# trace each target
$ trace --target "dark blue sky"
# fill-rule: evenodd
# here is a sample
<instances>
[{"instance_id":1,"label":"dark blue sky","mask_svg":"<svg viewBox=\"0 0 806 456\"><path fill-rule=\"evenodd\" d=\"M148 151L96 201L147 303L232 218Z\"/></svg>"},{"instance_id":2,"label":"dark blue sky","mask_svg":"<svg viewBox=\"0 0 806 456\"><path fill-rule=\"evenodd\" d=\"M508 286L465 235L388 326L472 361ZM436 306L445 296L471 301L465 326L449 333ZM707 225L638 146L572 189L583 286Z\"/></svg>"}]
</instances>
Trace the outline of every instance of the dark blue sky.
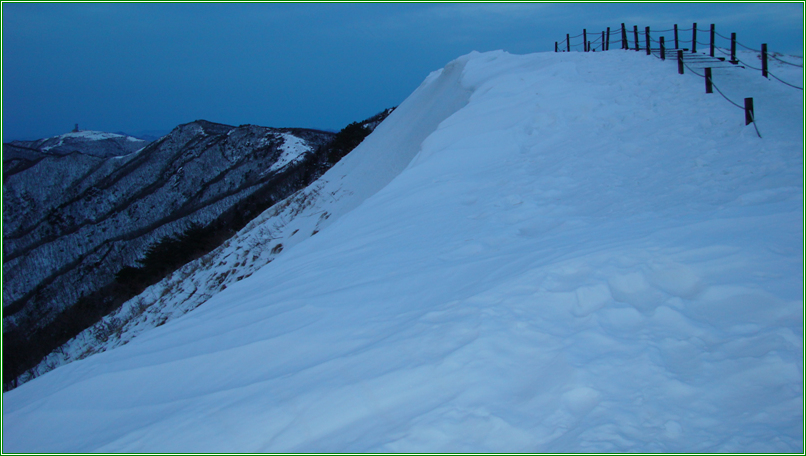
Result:
<instances>
[{"instance_id":1,"label":"dark blue sky","mask_svg":"<svg viewBox=\"0 0 806 456\"><path fill-rule=\"evenodd\" d=\"M145 3L2 3L3 98L3 140L42 138L68 132L76 122L83 129L137 133L151 130L166 132L179 124L201 119L235 125L246 124L280 127L294 126L336 130L403 101L430 72L471 51L503 50L518 54L554 50L554 42L587 29L596 32L622 23L664 29L678 23L687 28L696 21L702 29L713 23L724 36L736 31L740 42L757 49L764 41L775 51L803 56L803 3L680 3L676 4L414 3L401 4Z\"/></svg>"}]
</instances>

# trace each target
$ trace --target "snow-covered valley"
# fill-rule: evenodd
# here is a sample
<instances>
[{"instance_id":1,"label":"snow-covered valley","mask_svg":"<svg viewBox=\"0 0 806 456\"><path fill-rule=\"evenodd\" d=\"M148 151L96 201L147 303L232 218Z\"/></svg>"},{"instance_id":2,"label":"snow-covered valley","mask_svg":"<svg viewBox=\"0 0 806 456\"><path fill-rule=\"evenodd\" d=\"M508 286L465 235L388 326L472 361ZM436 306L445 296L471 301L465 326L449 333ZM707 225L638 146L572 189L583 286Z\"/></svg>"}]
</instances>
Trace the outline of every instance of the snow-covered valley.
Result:
<instances>
[{"instance_id":1,"label":"snow-covered valley","mask_svg":"<svg viewBox=\"0 0 806 456\"><path fill-rule=\"evenodd\" d=\"M741 112L715 94L705 94L700 77L677 74L676 65L627 50L601 53L468 54L433 73L362 144L310 186L262 214L223 247L143 293L148 306L122 330L108 350L62 366L3 395L3 452L803 452L803 93L744 69L714 70L720 89L732 98L753 97L760 138ZM776 74L802 82L802 68L776 66ZM78 340L68 358L87 347Z\"/></svg>"}]
</instances>

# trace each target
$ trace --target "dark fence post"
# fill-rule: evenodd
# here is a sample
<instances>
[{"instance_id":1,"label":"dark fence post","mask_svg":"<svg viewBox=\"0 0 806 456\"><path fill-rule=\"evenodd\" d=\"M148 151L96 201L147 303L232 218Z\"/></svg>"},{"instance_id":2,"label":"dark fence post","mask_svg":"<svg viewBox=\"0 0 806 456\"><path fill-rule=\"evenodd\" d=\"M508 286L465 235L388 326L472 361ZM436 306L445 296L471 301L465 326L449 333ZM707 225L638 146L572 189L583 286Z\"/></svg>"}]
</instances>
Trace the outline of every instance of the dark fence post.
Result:
<instances>
[{"instance_id":1,"label":"dark fence post","mask_svg":"<svg viewBox=\"0 0 806 456\"><path fill-rule=\"evenodd\" d=\"M675 49L679 49L678 32L678 25L676 24L674 24L674 41Z\"/></svg>"},{"instance_id":2,"label":"dark fence post","mask_svg":"<svg viewBox=\"0 0 806 456\"><path fill-rule=\"evenodd\" d=\"M660 56L661 60L665 60L665 39L662 35L660 38Z\"/></svg>"},{"instance_id":3,"label":"dark fence post","mask_svg":"<svg viewBox=\"0 0 806 456\"><path fill-rule=\"evenodd\" d=\"M715 24L710 24L710 56L714 58L715 52Z\"/></svg>"},{"instance_id":4,"label":"dark fence post","mask_svg":"<svg viewBox=\"0 0 806 456\"><path fill-rule=\"evenodd\" d=\"M591 50L591 43L589 40L587 43L587 52L590 52Z\"/></svg>"},{"instance_id":5,"label":"dark fence post","mask_svg":"<svg viewBox=\"0 0 806 456\"><path fill-rule=\"evenodd\" d=\"M680 74L684 74L683 52L684 51L680 50L679 50L677 51L678 55L678 73Z\"/></svg>"},{"instance_id":6,"label":"dark fence post","mask_svg":"<svg viewBox=\"0 0 806 456\"><path fill-rule=\"evenodd\" d=\"M638 51L640 50L639 37L638 32L638 28L636 24L634 27L634 28L635 50Z\"/></svg>"},{"instance_id":7,"label":"dark fence post","mask_svg":"<svg viewBox=\"0 0 806 456\"><path fill-rule=\"evenodd\" d=\"M558 42L555 41L555 53L559 52L558 51Z\"/></svg>"},{"instance_id":8,"label":"dark fence post","mask_svg":"<svg viewBox=\"0 0 806 456\"><path fill-rule=\"evenodd\" d=\"M610 27L607 27L606 34L606 44L607 42L606 49L604 49L609 51L610 33Z\"/></svg>"},{"instance_id":9,"label":"dark fence post","mask_svg":"<svg viewBox=\"0 0 806 456\"><path fill-rule=\"evenodd\" d=\"M763 77L768 78L768 70L767 49L767 45L768 44L764 43L761 45L762 57L762 73Z\"/></svg>"},{"instance_id":10,"label":"dark fence post","mask_svg":"<svg viewBox=\"0 0 806 456\"><path fill-rule=\"evenodd\" d=\"M566 37L567 48L567 52L570 52L570 34L567 34Z\"/></svg>"},{"instance_id":11,"label":"dark fence post","mask_svg":"<svg viewBox=\"0 0 806 456\"><path fill-rule=\"evenodd\" d=\"M602 49L600 50L604 51L606 50L605 47L605 33L603 30L601 34L602 42Z\"/></svg>"},{"instance_id":12,"label":"dark fence post","mask_svg":"<svg viewBox=\"0 0 806 456\"><path fill-rule=\"evenodd\" d=\"M708 94L713 93L712 84L712 70L710 67L706 67L708 68L705 68L705 81L706 93Z\"/></svg>"},{"instance_id":13,"label":"dark fence post","mask_svg":"<svg viewBox=\"0 0 806 456\"><path fill-rule=\"evenodd\" d=\"M695 23L693 24L692 35L692 53L696 53L696 47L697 43L696 39L697 29L697 24Z\"/></svg>"},{"instance_id":14,"label":"dark fence post","mask_svg":"<svg viewBox=\"0 0 806 456\"><path fill-rule=\"evenodd\" d=\"M647 55L651 55L651 50L650 31L650 27L648 26L646 27L645 28L646 49L646 51Z\"/></svg>"},{"instance_id":15,"label":"dark fence post","mask_svg":"<svg viewBox=\"0 0 806 456\"><path fill-rule=\"evenodd\" d=\"M736 60L736 33L731 33L731 58L730 63L734 65L738 63L738 60Z\"/></svg>"},{"instance_id":16,"label":"dark fence post","mask_svg":"<svg viewBox=\"0 0 806 456\"><path fill-rule=\"evenodd\" d=\"M621 24L622 40L622 49L627 50L629 49L628 46L627 36L625 24L623 23Z\"/></svg>"},{"instance_id":17,"label":"dark fence post","mask_svg":"<svg viewBox=\"0 0 806 456\"><path fill-rule=\"evenodd\" d=\"M583 47L585 52L588 52L587 43L588 42L587 38L586 29L583 29Z\"/></svg>"},{"instance_id":18,"label":"dark fence post","mask_svg":"<svg viewBox=\"0 0 806 456\"><path fill-rule=\"evenodd\" d=\"M755 121L754 120L753 97L749 98L745 98L744 101L746 126Z\"/></svg>"}]
</instances>

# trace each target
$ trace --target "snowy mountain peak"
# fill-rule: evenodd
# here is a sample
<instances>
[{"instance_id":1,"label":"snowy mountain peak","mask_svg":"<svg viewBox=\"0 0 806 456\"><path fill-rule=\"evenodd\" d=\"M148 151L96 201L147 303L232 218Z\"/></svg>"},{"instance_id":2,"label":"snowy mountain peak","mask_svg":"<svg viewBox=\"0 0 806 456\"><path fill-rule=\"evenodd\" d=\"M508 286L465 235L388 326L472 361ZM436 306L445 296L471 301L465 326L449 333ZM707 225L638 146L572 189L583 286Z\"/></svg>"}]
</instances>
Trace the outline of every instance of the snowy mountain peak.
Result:
<instances>
[{"instance_id":1,"label":"snowy mountain peak","mask_svg":"<svg viewBox=\"0 0 806 456\"><path fill-rule=\"evenodd\" d=\"M4 452L687 452L803 452L803 95L746 69L714 69L721 90L731 97L754 96L760 139L739 110L714 95L705 95L700 77L677 74L676 65L626 50L597 53L542 53L518 56L500 52L469 54L433 73L363 143L316 181L260 215L224 245L126 304L132 324L122 328L117 348L62 366L4 395ZM791 80L802 80L802 68L775 68Z\"/></svg>"},{"instance_id":2,"label":"snowy mountain peak","mask_svg":"<svg viewBox=\"0 0 806 456\"><path fill-rule=\"evenodd\" d=\"M148 142L141 139L114 133L87 130L66 133L58 136L32 141L13 141L4 147L3 161L17 159L36 160L48 155L60 156L77 153L103 158L126 155L144 147Z\"/></svg>"}]
</instances>

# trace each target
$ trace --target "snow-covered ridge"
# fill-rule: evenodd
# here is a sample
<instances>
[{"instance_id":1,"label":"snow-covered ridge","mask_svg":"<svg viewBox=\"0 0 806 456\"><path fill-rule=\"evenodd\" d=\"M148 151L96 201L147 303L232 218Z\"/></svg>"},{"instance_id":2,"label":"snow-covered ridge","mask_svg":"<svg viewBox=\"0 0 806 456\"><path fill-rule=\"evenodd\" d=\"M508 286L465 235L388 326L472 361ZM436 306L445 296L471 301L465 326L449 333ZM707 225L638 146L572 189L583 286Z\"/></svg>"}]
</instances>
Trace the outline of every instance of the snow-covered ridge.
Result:
<instances>
[{"instance_id":1,"label":"snow-covered ridge","mask_svg":"<svg viewBox=\"0 0 806 456\"><path fill-rule=\"evenodd\" d=\"M190 263L130 301L50 354L38 365L22 376L21 382L36 377L59 366L127 343L140 334L195 309L231 284L248 277L298 243L317 233L381 188L403 170L418 151L417 143L435 130L441 121L467 102L468 90L455 90L465 61L461 59L442 70L433 73L408 100L389 115L386 122L368 127L376 130L353 151L317 181L261 214L234 237L210 254ZM296 159L306 146L305 141L292 135L280 133L282 154L267 172L276 171Z\"/></svg>"},{"instance_id":2,"label":"snow-covered ridge","mask_svg":"<svg viewBox=\"0 0 806 456\"><path fill-rule=\"evenodd\" d=\"M281 145L282 153L275 163L271 166L270 171L277 171L298 158L307 151L310 151L310 146L302 139L284 132L282 135L283 140L283 144Z\"/></svg>"},{"instance_id":3,"label":"snow-covered ridge","mask_svg":"<svg viewBox=\"0 0 806 456\"><path fill-rule=\"evenodd\" d=\"M716 74L728 97L754 96L761 139L723 99L703 93L701 78L677 74L675 65L632 52L612 51L603 53L549 53L515 56L500 52L467 55L432 75L360 146L315 183L261 216L208 260L227 285L193 311L133 338L127 345L63 366L4 395L4 451L253 452L803 452L803 100L781 84L733 68ZM163 309L213 288L189 276L151 292L173 294ZM802 69L777 69L793 80L802 79ZM253 275L229 282L251 267Z\"/></svg>"},{"instance_id":4,"label":"snow-covered ridge","mask_svg":"<svg viewBox=\"0 0 806 456\"><path fill-rule=\"evenodd\" d=\"M147 141L129 136L112 133L97 131L88 130L67 133L54 137L32 142L36 147L43 152L55 152L54 149L73 146L82 142L89 142L113 140L123 141L135 143L140 145L140 147L148 143ZM123 150L130 153L132 146L127 146Z\"/></svg>"},{"instance_id":5,"label":"snow-covered ridge","mask_svg":"<svg viewBox=\"0 0 806 456\"><path fill-rule=\"evenodd\" d=\"M128 136L113 133L89 130L83 130L85 131L70 132L56 137L62 140L70 138L79 138L92 141L96 141L110 139L124 138L129 141L138 142L145 142L144 140Z\"/></svg>"}]
</instances>

